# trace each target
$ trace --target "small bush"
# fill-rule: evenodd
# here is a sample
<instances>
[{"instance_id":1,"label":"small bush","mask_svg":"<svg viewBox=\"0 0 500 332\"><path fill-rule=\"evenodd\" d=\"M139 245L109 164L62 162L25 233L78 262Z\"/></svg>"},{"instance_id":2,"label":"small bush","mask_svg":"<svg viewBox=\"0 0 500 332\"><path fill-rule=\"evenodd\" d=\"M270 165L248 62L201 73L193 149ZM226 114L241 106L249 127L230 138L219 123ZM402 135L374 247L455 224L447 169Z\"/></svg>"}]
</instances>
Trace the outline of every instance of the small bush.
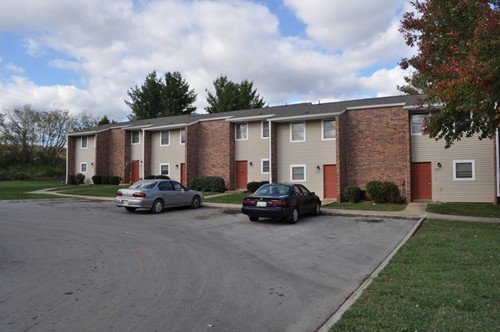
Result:
<instances>
[{"instance_id":1,"label":"small bush","mask_svg":"<svg viewBox=\"0 0 500 332\"><path fill-rule=\"evenodd\" d=\"M109 182L110 176L106 175L103 175L101 181L102 179L102 184L109 184Z\"/></svg>"},{"instance_id":2,"label":"small bush","mask_svg":"<svg viewBox=\"0 0 500 332\"><path fill-rule=\"evenodd\" d=\"M71 185L76 185L77 183L76 176L74 175L68 175L68 184Z\"/></svg>"},{"instance_id":3,"label":"small bush","mask_svg":"<svg viewBox=\"0 0 500 332\"><path fill-rule=\"evenodd\" d=\"M143 178L146 180L148 180L155 179L155 175L147 175Z\"/></svg>"},{"instance_id":4,"label":"small bush","mask_svg":"<svg viewBox=\"0 0 500 332\"><path fill-rule=\"evenodd\" d=\"M266 184L270 182L268 181L252 181L247 184L247 191L254 193L252 192L254 192L258 189L264 184Z\"/></svg>"},{"instance_id":5,"label":"small bush","mask_svg":"<svg viewBox=\"0 0 500 332\"><path fill-rule=\"evenodd\" d=\"M222 177L212 176L199 176L201 177L196 177L190 180L188 187L195 190L213 192L223 192L226 190L225 186L225 182Z\"/></svg>"},{"instance_id":6,"label":"small bush","mask_svg":"<svg viewBox=\"0 0 500 332\"><path fill-rule=\"evenodd\" d=\"M97 185L100 184L102 184L102 176L98 175L94 175L92 178L93 183Z\"/></svg>"},{"instance_id":7,"label":"small bush","mask_svg":"<svg viewBox=\"0 0 500 332\"><path fill-rule=\"evenodd\" d=\"M361 189L357 186L349 186L345 188L344 189L344 195L347 201L351 202L352 203L357 203L360 201L361 195Z\"/></svg>"},{"instance_id":8,"label":"small bush","mask_svg":"<svg viewBox=\"0 0 500 332\"><path fill-rule=\"evenodd\" d=\"M399 189L395 183L391 182L371 181L367 183L366 190L371 200L372 200L376 203L389 203L396 204L401 202L401 198L400 194Z\"/></svg>"},{"instance_id":9,"label":"small bush","mask_svg":"<svg viewBox=\"0 0 500 332\"><path fill-rule=\"evenodd\" d=\"M81 173L77 173L79 174L76 174L76 178L77 184L83 184L85 180L85 175Z\"/></svg>"},{"instance_id":10,"label":"small bush","mask_svg":"<svg viewBox=\"0 0 500 332\"><path fill-rule=\"evenodd\" d=\"M119 185L120 183L120 177L118 176L110 176L109 179L109 184L114 185Z\"/></svg>"},{"instance_id":11,"label":"small bush","mask_svg":"<svg viewBox=\"0 0 500 332\"><path fill-rule=\"evenodd\" d=\"M154 179L170 179L170 177L166 175L158 175L154 176Z\"/></svg>"}]
</instances>

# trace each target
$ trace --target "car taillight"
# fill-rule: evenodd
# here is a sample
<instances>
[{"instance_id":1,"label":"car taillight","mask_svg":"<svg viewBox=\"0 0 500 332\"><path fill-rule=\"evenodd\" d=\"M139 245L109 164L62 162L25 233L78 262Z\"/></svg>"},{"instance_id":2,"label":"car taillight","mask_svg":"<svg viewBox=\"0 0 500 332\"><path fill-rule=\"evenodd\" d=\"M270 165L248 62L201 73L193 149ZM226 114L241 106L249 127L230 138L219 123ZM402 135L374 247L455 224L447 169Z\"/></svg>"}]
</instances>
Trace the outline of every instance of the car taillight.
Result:
<instances>
[{"instance_id":1,"label":"car taillight","mask_svg":"<svg viewBox=\"0 0 500 332\"><path fill-rule=\"evenodd\" d=\"M256 202L250 199L244 199L242 203L244 205L255 205L256 203Z\"/></svg>"},{"instance_id":2,"label":"car taillight","mask_svg":"<svg viewBox=\"0 0 500 332\"><path fill-rule=\"evenodd\" d=\"M136 197L144 198L146 197L146 193L142 192L136 192L131 196Z\"/></svg>"},{"instance_id":3,"label":"car taillight","mask_svg":"<svg viewBox=\"0 0 500 332\"><path fill-rule=\"evenodd\" d=\"M279 207L284 207L286 206L286 202L282 200L270 200L272 201L268 202L268 206Z\"/></svg>"},{"instance_id":4,"label":"car taillight","mask_svg":"<svg viewBox=\"0 0 500 332\"><path fill-rule=\"evenodd\" d=\"M123 193L121 191L117 191L116 194L116 196L123 196Z\"/></svg>"}]
</instances>

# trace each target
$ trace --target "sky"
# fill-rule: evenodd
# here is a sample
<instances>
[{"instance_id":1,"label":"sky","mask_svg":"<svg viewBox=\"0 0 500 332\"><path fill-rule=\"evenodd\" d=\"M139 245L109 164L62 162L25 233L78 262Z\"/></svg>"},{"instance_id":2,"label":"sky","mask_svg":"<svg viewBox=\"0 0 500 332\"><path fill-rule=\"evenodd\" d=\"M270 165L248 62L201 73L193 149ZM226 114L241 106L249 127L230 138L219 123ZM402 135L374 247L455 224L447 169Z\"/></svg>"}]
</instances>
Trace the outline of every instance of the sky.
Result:
<instances>
[{"instance_id":1,"label":"sky","mask_svg":"<svg viewBox=\"0 0 500 332\"><path fill-rule=\"evenodd\" d=\"M189 0L1 0L0 5L0 112L28 104L41 111L68 110L72 116L85 112L95 117L105 116L116 121L124 121L132 110L123 102L130 99L126 91L143 84L148 73L155 71L163 77L165 73L178 71L197 94L197 112L205 113L207 90L214 92L213 83L221 74L236 83L249 79L269 106L306 102L318 103L402 94L396 87L404 84L405 73L398 65L402 58L409 57L416 51L407 46L398 30L403 13L411 9L409 1L397 0L209 0L202 1Z\"/></svg>"}]
</instances>

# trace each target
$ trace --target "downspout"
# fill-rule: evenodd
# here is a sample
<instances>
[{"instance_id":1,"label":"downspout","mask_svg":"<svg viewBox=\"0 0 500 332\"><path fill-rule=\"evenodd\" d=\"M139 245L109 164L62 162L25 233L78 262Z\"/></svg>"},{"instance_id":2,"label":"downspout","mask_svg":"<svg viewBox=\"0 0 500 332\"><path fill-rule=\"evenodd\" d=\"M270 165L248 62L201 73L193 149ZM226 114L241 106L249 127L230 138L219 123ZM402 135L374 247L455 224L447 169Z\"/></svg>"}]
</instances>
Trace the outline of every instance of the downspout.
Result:
<instances>
[{"instance_id":1,"label":"downspout","mask_svg":"<svg viewBox=\"0 0 500 332\"><path fill-rule=\"evenodd\" d=\"M69 155L69 149L68 145L69 141L69 136L67 133L66 138L66 171L65 180L65 184L68 184L68 176L69 168L68 161L69 163L69 158L68 153Z\"/></svg>"},{"instance_id":2,"label":"downspout","mask_svg":"<svg viewBox=\"0 0 500 332\"><path fill-rule=\"evenodd\" d=\"M273 166L272 168L273 163L272 156L272 138L273 140L272 133L272 120L270 119L266 120L269 122L269 140L268 144L269 162L269 183L272 183L273 177L272 179L273 171Z\"/></svg>"},{"instance_id":3,"label":"downspout","mask_svg":"<svg viewBox=\"0 0 500 332\"><path fill-rule=\"evenodd\" d=\"M500 194L500 166L499 161L500 163L500 159L499 152L500 154L500 149L499 142L500 136L498 128L497 127L496 134L496 145L495 143L496 149L496 160L497 184L497 195L496 202L498 205L498 198Z\"/></svg>"},{"instance_id":4,"label":"downspout","mask_svg":"<svg viewBox=\"0 0 500 332\"><path fill-rule=\"evenodd\" d=\"M140 164L140 178L143 179L144 179L144 170L145 152L145 130L143 129L141 129L142 133L142 137L141 144L142 145L141 150L142 150L141 152L142 154Z\"/></svg>"}]
</instances>

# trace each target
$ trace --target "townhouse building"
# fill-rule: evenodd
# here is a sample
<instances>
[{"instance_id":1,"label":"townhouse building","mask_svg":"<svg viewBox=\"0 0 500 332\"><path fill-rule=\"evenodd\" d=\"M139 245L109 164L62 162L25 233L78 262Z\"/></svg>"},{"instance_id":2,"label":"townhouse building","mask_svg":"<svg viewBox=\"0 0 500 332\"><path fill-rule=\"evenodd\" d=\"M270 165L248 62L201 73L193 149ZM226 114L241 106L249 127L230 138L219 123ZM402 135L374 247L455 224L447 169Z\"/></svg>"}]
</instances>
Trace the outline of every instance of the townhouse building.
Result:
<instances>
[{"instance_id":1,"label":"townhouse building","mask_svg":"<svg viewBox=\"0 0 500 332\"><path fill-rule=\"evenodd\" d=\"M195 114L134 121L100 126L68 134L67 176L83 173L88 183L94 175L119 175L125 183L134 182L149 175L166 175L186 185L195 176L219 176L224 178L228 190L245 189L248 182L259 181L303 183L324 199L341 200L344 187L355 185L365 189L368 182L374 180L394 182L408 201L475 202L498 202L498 139L465 138L445 150L443 141L435 141L422 133L422 126L429 110L417 107L418 96L407 95L314 104L305 103L213 114Z\"/></svg>"}]
</instances>

